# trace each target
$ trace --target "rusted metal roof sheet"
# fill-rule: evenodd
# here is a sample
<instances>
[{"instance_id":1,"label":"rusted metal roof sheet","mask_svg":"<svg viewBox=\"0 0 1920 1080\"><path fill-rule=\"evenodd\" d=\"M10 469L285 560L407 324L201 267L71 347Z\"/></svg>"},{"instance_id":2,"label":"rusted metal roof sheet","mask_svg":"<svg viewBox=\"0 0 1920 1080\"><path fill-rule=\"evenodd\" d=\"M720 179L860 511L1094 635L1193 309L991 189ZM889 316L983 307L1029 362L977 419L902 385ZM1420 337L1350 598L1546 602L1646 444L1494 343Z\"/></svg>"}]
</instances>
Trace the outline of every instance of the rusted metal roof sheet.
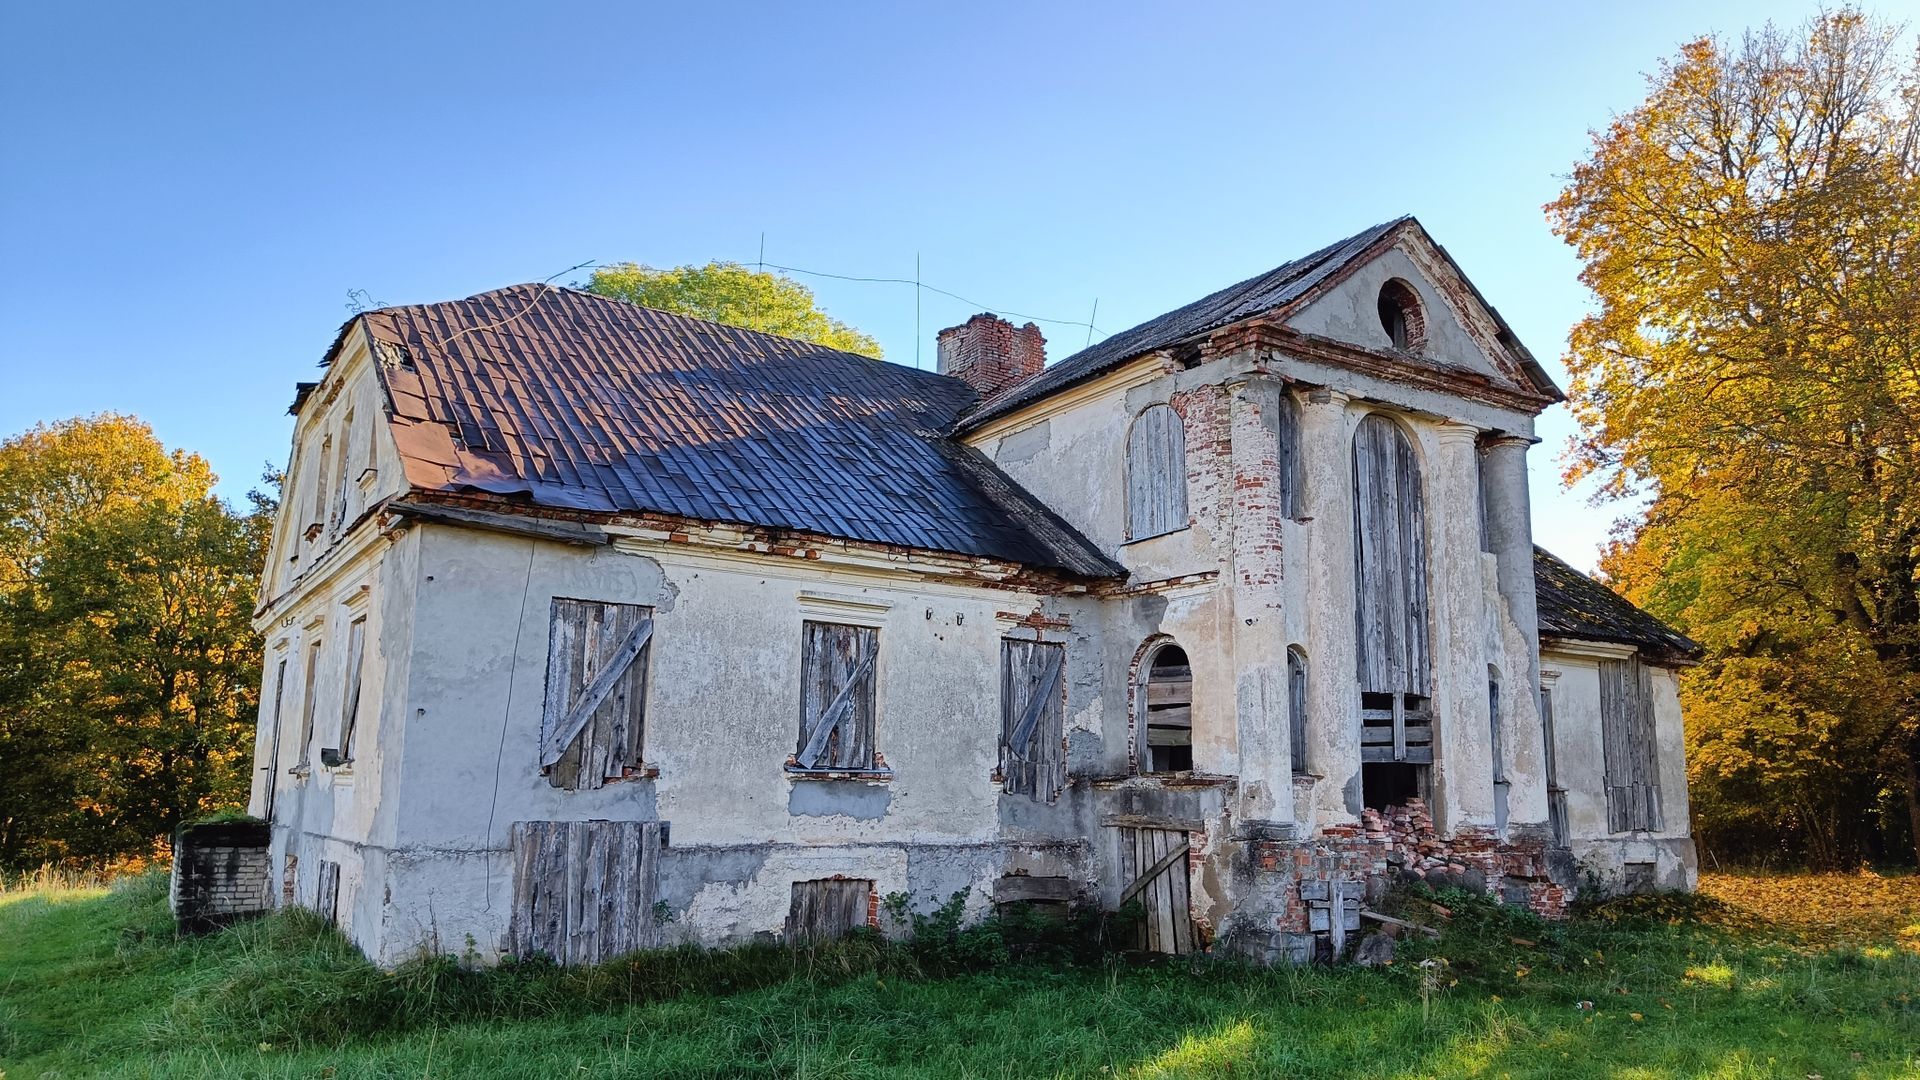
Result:
<instances>
[{"instance_id":1,"label":"rusted metal roof sheet","mask_svg":"<svg viewBox=\"0 0 1920 1080\"><path fill-rule=\"evenodd\" d=\"M1593 641L1637 646L1654 658L1683 659L1696 658L1702 651L1700 646L1600 583L1540 547L1535 547L1534 562L1539 631L1542 637Z\"/></svg>"},{"instance_id":2,"label":"rusted metal roof sheet","mask_svg":"<svg viewBox=\"0 0 1920 1080\"><path fill-rule=\"evenodd\" d=\"M428 492L483 493L552 508L591 513L654 512L1003 560L1091 577L1121 576L1125 571L978 453L946 436L976 395L961 381L808 343L680 316L565 288L522 284L451 302L382 309L362 315L391 405L390 425L412 487Z\"/></svg>"}]
</instances>

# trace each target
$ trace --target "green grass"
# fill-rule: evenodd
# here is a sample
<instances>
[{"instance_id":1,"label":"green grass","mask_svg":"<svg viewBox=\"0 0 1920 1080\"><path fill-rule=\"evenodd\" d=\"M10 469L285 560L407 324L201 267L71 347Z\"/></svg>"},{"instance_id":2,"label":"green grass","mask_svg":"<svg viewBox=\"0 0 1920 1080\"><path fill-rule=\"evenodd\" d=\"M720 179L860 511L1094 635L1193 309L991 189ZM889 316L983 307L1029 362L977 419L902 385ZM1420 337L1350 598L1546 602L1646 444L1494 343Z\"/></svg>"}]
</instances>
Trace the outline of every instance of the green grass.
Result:
<instances>
[{"instance_id":1,"label":"green grass","mask_svg":"<svg viewBox=\"0 0 1920 1080\"><path fill-rule=\"evenodd\" d=\"M916 950L866 940L798 955L764 947L723 954L670 952L584 972L528 964L481 974L442 961L380 973L315 919L285 914L199 940L174 940L165 910L164 883L149 875L106 889L46 882L0 894L0 1076L27 1077L1201 1076L1426 1077L1920 1077L1920 956L1906 938L1824 945L1710 903L1668 899L1608 907L1562 927L1457 898L1446 938L1413 946L1387 971L1255 970L1215 962L1015 961L973 970L997 950L974 941ZM1432 990L1423 1004L1419 958L1445 956Z\"/></svg>"}]
</instances>

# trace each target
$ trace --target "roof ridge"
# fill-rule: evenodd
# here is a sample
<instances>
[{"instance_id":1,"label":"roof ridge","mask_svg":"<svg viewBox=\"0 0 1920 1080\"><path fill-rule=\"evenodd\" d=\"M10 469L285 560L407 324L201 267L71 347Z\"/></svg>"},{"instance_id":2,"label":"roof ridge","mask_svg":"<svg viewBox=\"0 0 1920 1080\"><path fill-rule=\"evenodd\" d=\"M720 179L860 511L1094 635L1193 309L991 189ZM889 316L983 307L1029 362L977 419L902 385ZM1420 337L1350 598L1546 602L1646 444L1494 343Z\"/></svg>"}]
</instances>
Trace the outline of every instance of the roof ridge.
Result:
<instances>
[{"instance_id":1,"label":"roof ridge","mask_svg":"<svg viewBox=\"0 0 1920 1080\"><path fill-rule=\"evenodd\" d=\"M955 377L889 360L843 350L817 342L636 303L567 285L555 285L545 282L521 282L489 289L457 299L400 305L389 305L363 312L359 315L378 314L404 309L433 308L476 301L482 298L527 289L543 290L542 297L545 293L566 294L653 313L666 317L784 342L789 342L824 352L857 359L871 363L887 363L899 370L944 381L963 382Z\"/></svg>"}]
</instances>

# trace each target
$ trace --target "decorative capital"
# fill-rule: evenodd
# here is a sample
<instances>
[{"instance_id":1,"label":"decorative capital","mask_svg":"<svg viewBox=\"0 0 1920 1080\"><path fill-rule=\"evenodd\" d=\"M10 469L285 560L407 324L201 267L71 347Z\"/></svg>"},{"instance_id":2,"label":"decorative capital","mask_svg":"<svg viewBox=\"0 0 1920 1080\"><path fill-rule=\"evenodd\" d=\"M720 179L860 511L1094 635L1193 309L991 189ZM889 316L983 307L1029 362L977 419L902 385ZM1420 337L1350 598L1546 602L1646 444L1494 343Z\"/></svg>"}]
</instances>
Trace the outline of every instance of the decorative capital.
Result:
<instances>
[{"instance_id":1,"label":"decorative capital","mask_svg":"<svg viewBox=\"0 0 1920 1080\"><path fill-rule=\"evenodd\" d=\"M1306 395L1306 402L1310 405L1318 406L1331 405L1338 407L1344 407L1350 399L1350 395L1340 391L1326 388L1317 388L1309 391Z\"/></svg>"},{"instance_id":2,"label":"decorative capital","mask_svg":"<svg viewBox=\"0 0 1920 1080\"><path fill-rule=\"evenodd\" d=\"M1445 422L1438 426L1438 440L1443 445L1474 444L1479 439L1480 430L1468 424L1453 422Z\"/></svg>"}]
</instances>

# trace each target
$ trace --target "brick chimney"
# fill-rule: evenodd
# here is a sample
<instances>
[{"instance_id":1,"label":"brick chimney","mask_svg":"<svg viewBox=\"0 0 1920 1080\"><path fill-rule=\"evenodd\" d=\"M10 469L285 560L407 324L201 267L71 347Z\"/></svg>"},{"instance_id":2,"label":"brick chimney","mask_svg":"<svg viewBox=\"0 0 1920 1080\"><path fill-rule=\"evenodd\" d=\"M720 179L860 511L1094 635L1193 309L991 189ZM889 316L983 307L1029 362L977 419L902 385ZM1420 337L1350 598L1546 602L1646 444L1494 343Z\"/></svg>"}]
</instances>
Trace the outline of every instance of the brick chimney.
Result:
<instances>
[{"instance_id":1,"label":"brick chimney","mask_svg":"<svg viewBox=\"0 0 1920 1080\"><path fill-rule=\"evenodd\" d=\"M937 371L959 378L987 397L1038 374L1045 363L1045 339L1032 321L1018 328L998 316L982 312L960 325L940 330L937 336Z\"/></svg>"}]
</instances>

